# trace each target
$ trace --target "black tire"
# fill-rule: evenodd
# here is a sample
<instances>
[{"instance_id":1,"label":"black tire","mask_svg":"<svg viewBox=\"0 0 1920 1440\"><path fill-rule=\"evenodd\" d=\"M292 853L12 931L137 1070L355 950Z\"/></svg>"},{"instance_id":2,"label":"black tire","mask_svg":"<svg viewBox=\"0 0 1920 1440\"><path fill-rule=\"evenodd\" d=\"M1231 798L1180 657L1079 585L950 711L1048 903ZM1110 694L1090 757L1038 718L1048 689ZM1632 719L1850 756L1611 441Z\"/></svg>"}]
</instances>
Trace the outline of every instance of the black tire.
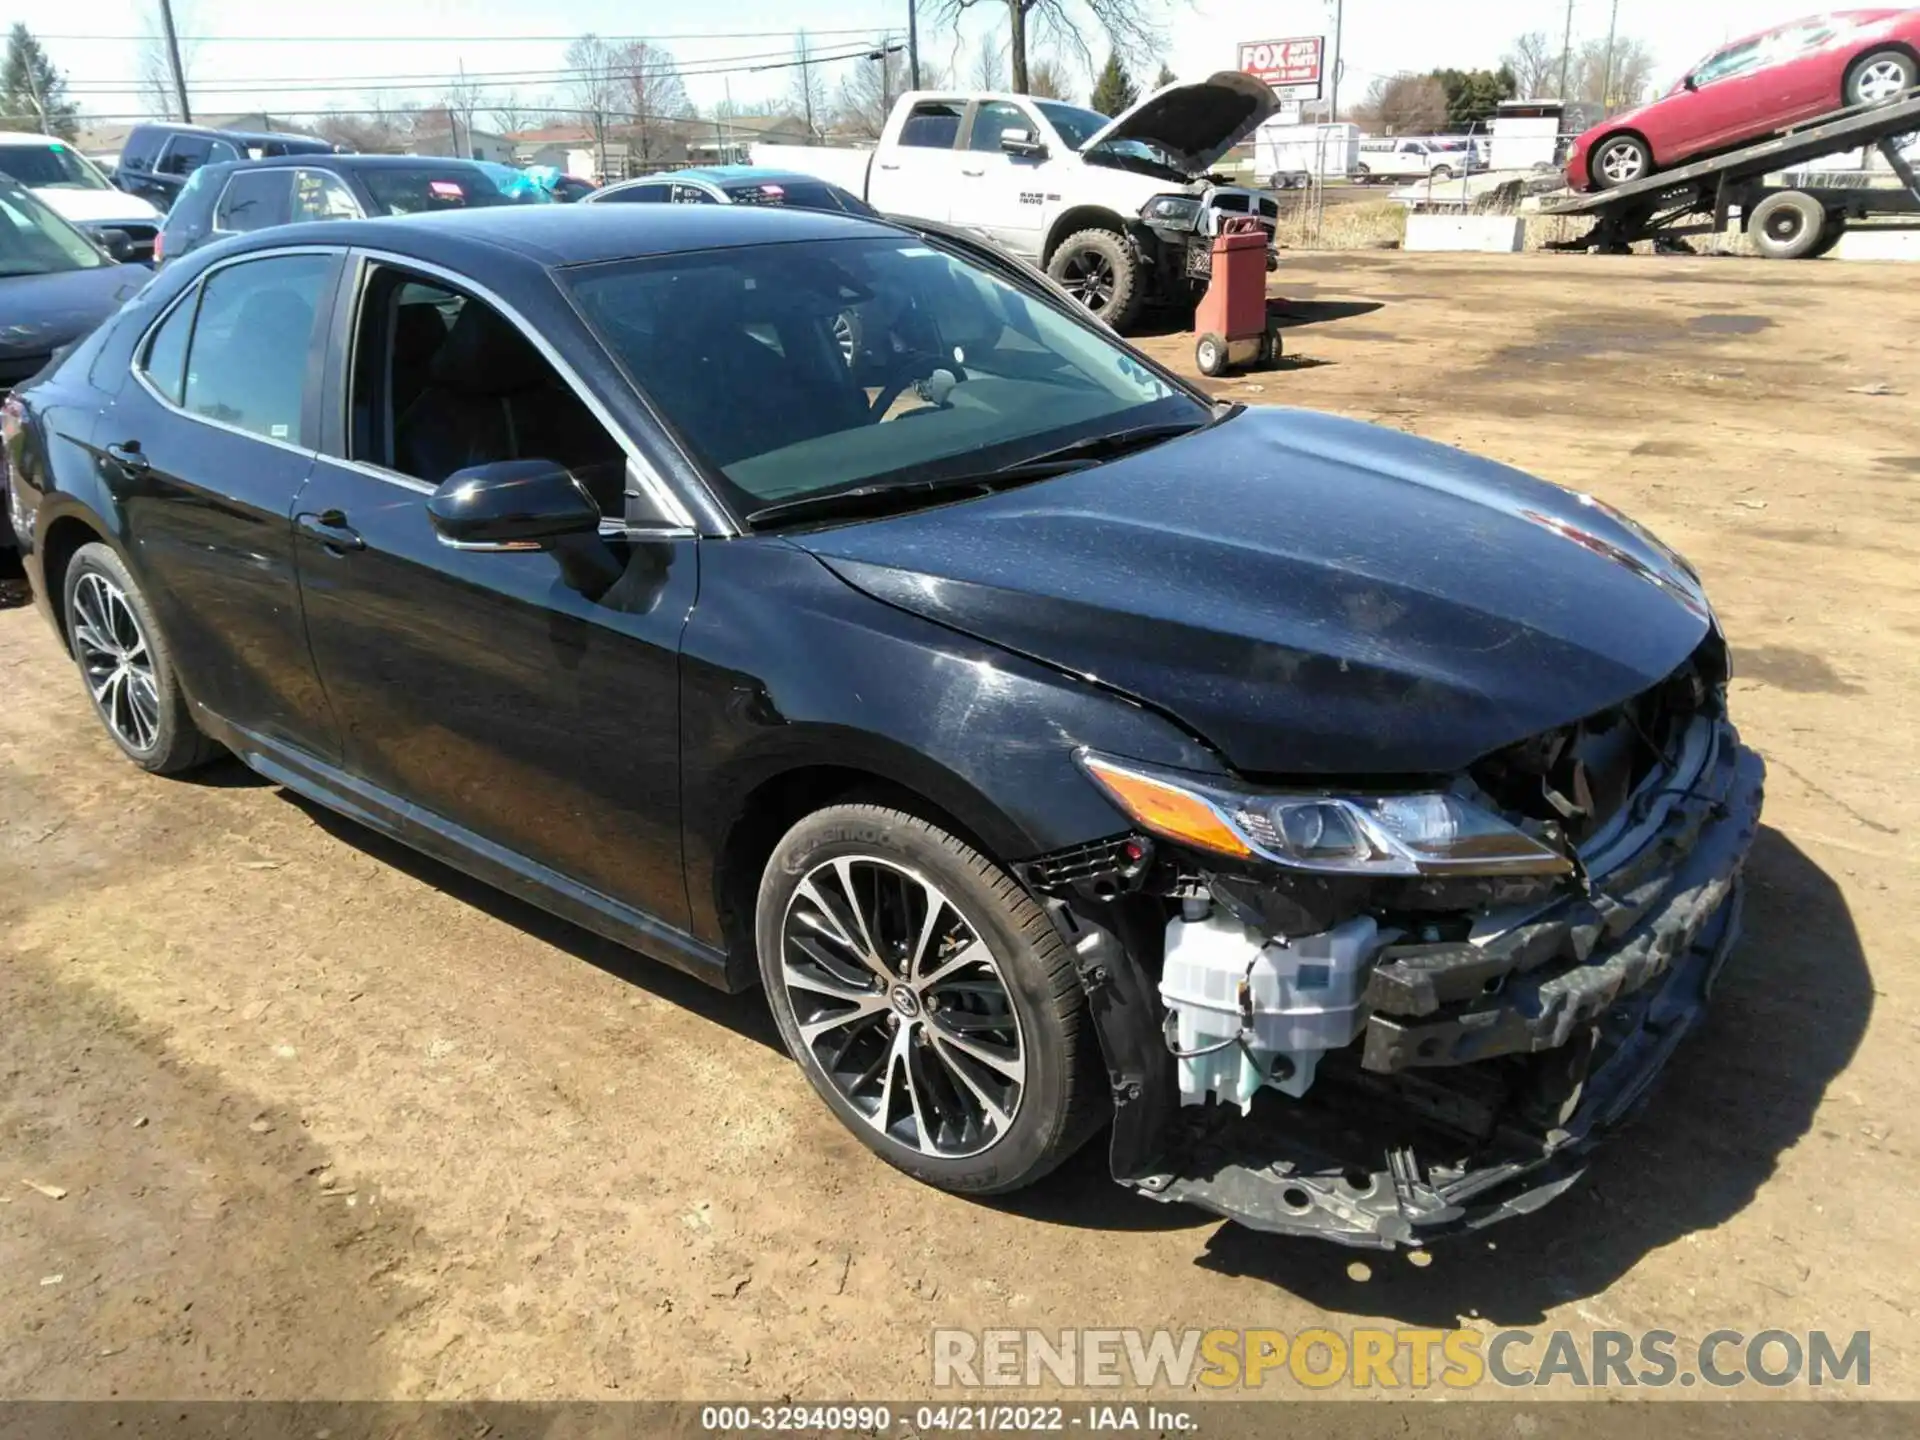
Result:
<instances>
[{"instance_id":1,"label":"black tire","mask_svg":"<svg viewBox=\"0 0 1920 1440\"><path fill-rule=\"evenodd\" d=\"M1430 173L1430 180L1443 182L1451 180L1454 176L1453 168L1445 164L1433 167Z\"/></svg>"},{"instance_id":2,"label":"black tire","mask_svg":"<svg viewBox=\"0 0 1920 1440\"><path fill-rule=\"evenodd\" d=\"M1748 234L1759 254L1765 258L1783 260L1804 258L1815 251L1823 238L1828 222L1824 208L1817 199L1800 191L1783 191L1768 196L1755 206L1747 219Z\"/></svg>"},{"instance_id":3,"label":"black tire","mask_svg":"<svg viewBox=\"0 0 1920 1440\"><path fill-rule=\"evenodd\" d=\"M1008 872L965 842L911 813L875 804L841 804L812 813L793 826L776 846L763 873L756 908L756 943L761 974L785 1047L841 1122L879 1156L916 1179L953 1192L983 1195L1009 1192L1032 1184L1070 1156L1110 1115L1105 1073L1071 954L1046 913ZM879 873L897 871L934 888L991 956L994 976L1018 1023L1017 1045L1026 1067L1010 1122L983 1148L959 1155L934 1154L876 1126L866 1109L856 1108L802 1036L793 992L785 978L788 918L805 881L840 859ZM908 1010L910 1035L923 1042L934 1025L935 1001L923 1011ZM901 987L870 981L883 1006L887 1037L903 1028L884 998ZM920 1133L918 1103L895 1123ZM891 1058L884 1061L890 1088L896 1072ZM881 920L876 891L873 925ZM950 1073L945 1084L958 1095Z\"/></svg>"},{"instance_id":4,"label":"black tire","mask_svg":"<svg viewBox=\"0 0 1920 1440\"><path fill-rule=\"evenodd\" d=\"M62 614L72 654L96 714L112 740L134 764L154 774L180 774L205 764L220 755L222 749L197 728L178 679L169 648L140 588L112 548L100 541L80 546L68 564L63 587ZM104 667L100 650L88 640L101 632L86 623L83 607L98 607L111 589L125 603L125 621L135 627L132 636L123 633L115 615L109 618L109 636L131 654L144 654L148 679L139 685L130 675L122 675L103 700L97 677ZM133 691L151 692L151 706L136 701ZM136 742L149 722L152 734L145 745ZM136 651L128 642L137 639L140 648Z\"/></svg>"},{"instance_id":5,"label":"black tire","mask_svg":"<svg viewBox=\"0 0 1920 1440\"><path fill-rule=\"evenodd\" d=\"M1823 257L1832 251L1843 237L1848 226L1844 213L1834 212L1827 215L1826 222L1819 241L1803 258L1812 259Z\"/></svg>"},{"instance_id":6,"label":"black tire","mask_svg":"<svg viewBox=\"0 0 1920 1440\"><path fill-rule=\"evenodd\" d=\"M1589 157L1588 166L1591 183L1597 191L1645 178L1655 172L1649 147L1637 136L1622 133L1608 136L1595 146ZM1611 176L1607 173L1610 167L1616 172Z\"/></svg>"},{"instance_id":7,"label":"black tire","mask_svg":"<svg viewBox=\"0 0 1920 1440\"><path fill-rule=\"evenodd\" d=\"M1065 238L1047 261L1047 274L1103 321L1118 331L1136 319L1143 297L1136 257L1125 237L1115 231L1095 228L1079 231Z\"/></svg>"},{"instance_id":8,"label":"black tire","mask_svg":"<svg viewBox=\"0 0 1920 1440\"><path fill-rule=\"evenodd\" d=\"M1352 172L1352 177L1360 184L1365 185L1373 183L1370 169L1367 165L1357 163Z\"/></svg>"},{"instance_id":9,"label":"black tire","mask_svg":"<svg viewBox=\"0 0 1920 1440\"><path fill-rule=\"evenodd\" d=\"M1195 364L1200 373L1211 378L1221 376L1228 367L1228 347L1224 340L1216 334L1209 332L1198 336L1195 348Z\"/></svg>"},{"instance_id":10,"label":"black tire","mask_svg":"<svg viewBox=\"0 0 1920 1440\"><path fill-rule=\"evenodd\" d=\"M1920 66L1910 54L1900 50L1885 49L1862 56L1849 67L1843 91L1843 103L1848 106L1889 103L1903 91L1911 89L1920 79ZM1898 79L1897 88L1888 91L1884 87L1891 79ZM1875 91L1871 96L1861 94L1863 87L1870 87Z\"/></svg>"}]
</instances>

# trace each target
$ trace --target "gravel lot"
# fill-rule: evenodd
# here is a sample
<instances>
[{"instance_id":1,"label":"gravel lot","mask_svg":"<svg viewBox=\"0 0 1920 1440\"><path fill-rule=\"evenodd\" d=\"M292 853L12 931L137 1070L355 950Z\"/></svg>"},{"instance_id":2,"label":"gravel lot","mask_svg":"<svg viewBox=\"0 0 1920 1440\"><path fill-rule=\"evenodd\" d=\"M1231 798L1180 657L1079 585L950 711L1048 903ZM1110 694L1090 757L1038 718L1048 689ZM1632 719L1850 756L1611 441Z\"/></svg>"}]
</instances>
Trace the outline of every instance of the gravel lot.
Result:
<instances>
[{"instance_id":1,"label":"gravel lot","mask_svg":"<svg viewBox=\"0 0 1920 1440\"><path fill-rule=\"evenodd\" d=\"M1653 526L1702 568L1737 651L1736 716L1771 766L1767 823L1752 858L1748 926L1709 1021L1639 1125L1602 1154L1586 1182L1546 1211L1412 1264L1308 1244L1273 1240L1120 1193L1095 1146L1034 1193L992 1206L944 1196L900 1178L842 1132L782 1055L761 1002L718 996L379 840L227 765L191 783L148 778L122 762L93 722L72 669L30 607L0 611L0 1397L906 1397L927 1391L931 1327L1438 1325L1872 1330L1875 1394L1920 1397L1919 967L1909 951L1920 818L1920 297L1897 267L1686 259L1289 254L1275 284L1292 320L1284 368L1214 385L1245 400L1327 408L1472 447L1607 499ZM1190 367L1191 337L1163 336L1151 348Z\"/></svg>"}]
</instances>

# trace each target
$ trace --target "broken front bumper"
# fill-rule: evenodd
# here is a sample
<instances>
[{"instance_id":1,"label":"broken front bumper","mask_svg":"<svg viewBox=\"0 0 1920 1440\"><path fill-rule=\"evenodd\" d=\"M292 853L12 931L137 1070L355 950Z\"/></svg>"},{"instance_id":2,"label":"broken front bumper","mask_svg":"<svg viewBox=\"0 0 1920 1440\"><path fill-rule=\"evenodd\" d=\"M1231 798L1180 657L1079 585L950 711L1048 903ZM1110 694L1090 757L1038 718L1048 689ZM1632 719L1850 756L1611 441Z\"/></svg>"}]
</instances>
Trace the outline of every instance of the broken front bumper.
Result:
<instances>
[{"instance_id":1,"label":"broken front bumper","mask_svg":"<svg viewBox=\"0 0 1920 1440\"><path fill-rule=\"evenodd\" d=\"M1168 1138L1148 1165L1120 1164L1124 1131L1116 1121L1116 1178L1157 1199L1187 1201L1264 1231L1310 1235L1356 1246L1390 1248L1475 1229L1543 1206L1575 1182L1599 1138L1634 1112L1680 1040L1698 1023L1713 983L1739 933L1739 878L1758 823L1765 767L1725 722L1717 722L1706 758L1681 787L1651 794L1661 811L1588 887L1478 943L1407 948L1384 956L1369 985L1370 1020L1362 1041L1323 1064L1314 1094L1302 1103L1266 1092L1246 1119L1213 1106L1166 1116ZM1571 1080L1558 1095L1538 1081L1562 1056Z\"/></svg>"}]
</instances>

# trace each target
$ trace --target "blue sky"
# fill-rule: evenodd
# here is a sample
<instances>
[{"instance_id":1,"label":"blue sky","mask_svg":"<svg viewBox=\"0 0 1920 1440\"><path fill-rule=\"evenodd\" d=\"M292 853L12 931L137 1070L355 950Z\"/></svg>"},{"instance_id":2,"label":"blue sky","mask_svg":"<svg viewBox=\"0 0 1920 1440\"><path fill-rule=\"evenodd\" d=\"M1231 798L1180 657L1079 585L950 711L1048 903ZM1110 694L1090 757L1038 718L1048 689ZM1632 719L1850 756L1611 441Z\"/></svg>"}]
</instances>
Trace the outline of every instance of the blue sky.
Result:
<instances>
[{"instance_id":1,"label":"blue sky","mask_svg":"<svg viewBox=\"0 0 1920 1440\"><path fill-rule=\"evenodd\" d=\"M461 66L529 99L558 88L558 80L526 73L559 70L566 37L583 31L660 37L689 71L689 93L704 106L731 94L737 102L782 95L788 82L784 72L750 73L741 67L786 58L795 28L810 28L816 53L847 53L868 33L905 29L906 0L739 0L697 8L651 0L564 0L539 7L522 0L337 0L298 6L259 0L174 0L182 33L215 37L187 44L198 109L208 113L262 109L285 114L371 103L364 90L324 91L324 85L402 76L386 97L427 99ZM1558 39L1567 14L1564 0L1483 0L1450 4L1427 0L1346 0L1343 91L1356 95L1373 76L1402 70L1492 64L1516 33L1540 28ZM154 0L14 0L9 15L40 33L88 112L101 115L141 108L129 89L137 74L141 34L154 24ZM1163 5L1170 62L1187 76L1233 66L1236 41L1329 32L1333 0L1194 0ZM1618 0L1619 31L1651 43L1663 82L1727 38L1822 8L1802 0ZM1574 0L1574 40L1606 34L1612 0ZM956 46L953 32L922 23L922 53L948 56ZM962 43L987 30L993 10L983 8L968 24ZM852 60L827 70L832 85Z\"/></svg>"}]
</instances>

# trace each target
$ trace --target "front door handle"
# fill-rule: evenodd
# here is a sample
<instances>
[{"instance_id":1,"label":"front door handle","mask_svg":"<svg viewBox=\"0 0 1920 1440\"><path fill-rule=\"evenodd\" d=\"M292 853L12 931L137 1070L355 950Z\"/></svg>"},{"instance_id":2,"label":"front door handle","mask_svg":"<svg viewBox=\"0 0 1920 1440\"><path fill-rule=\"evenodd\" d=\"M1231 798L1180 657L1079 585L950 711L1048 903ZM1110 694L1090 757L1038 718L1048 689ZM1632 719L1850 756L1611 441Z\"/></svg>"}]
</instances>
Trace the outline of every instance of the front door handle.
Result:
<instances>
[{"instance_id":1,"label":"front door handle","mask_svg":"<svg viewBox=\"0 0 1920 1440\"><path fill-rule=\"evenodd\" d=\"M302 512L295 517L296 524L303 531L315 537L328 552L337 555L366 549L366 543L360 534L347 523L345 514L336 508L320 512Z\"/></svg>"},{"instance_id":2,"label":"front door handle","mask_svg":"<svg viewBox=\"0 0 1920 1440\"><path fill-rule=\"evenodd\" d=\"M961 172L963 176L974 177L979 177L984 175L984 169L965 169L963 168Z\"/></svg>"},{"instance_id":3,"label":"front door handle","mask_svg":"<svg viewBox=\"0 0 1920 1440\"><path fill-rule=\"evenodd\" d=\"M877 167L883 170L893 171L901 168L897 162L881 162Z\"/></svg>"},{"instance_id":4,"label":"front door handle","mask_svg":"<svg viewBox=\"0 0 1920 1440\"><path fill-rule=\"evenodd\" d=\"M107 457L125 471L132 474L143 474L150 470L150 463L145 456L138 440L129 440L121 443L109 444L105 450Z\"/></svg>"}]
</instances>

